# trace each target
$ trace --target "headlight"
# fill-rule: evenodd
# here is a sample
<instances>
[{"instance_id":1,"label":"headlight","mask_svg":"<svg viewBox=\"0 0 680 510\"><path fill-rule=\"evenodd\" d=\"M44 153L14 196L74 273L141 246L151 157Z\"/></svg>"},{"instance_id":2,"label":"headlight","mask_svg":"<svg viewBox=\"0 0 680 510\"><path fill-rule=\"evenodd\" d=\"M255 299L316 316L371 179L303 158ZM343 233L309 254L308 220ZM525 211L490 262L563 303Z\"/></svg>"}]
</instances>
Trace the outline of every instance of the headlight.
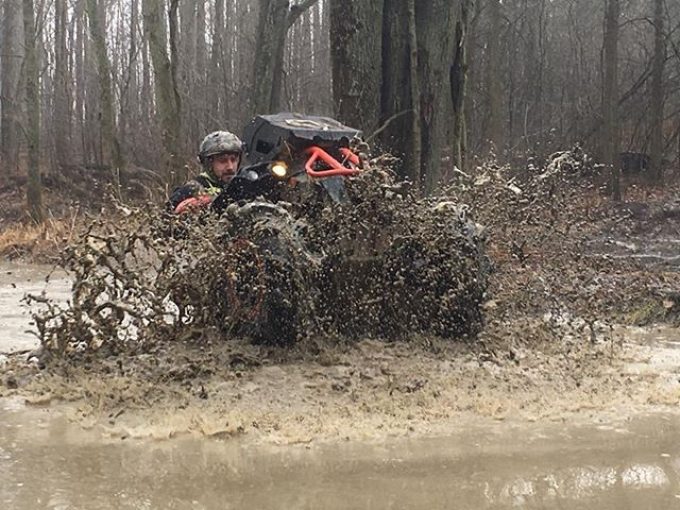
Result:
<instances>
[{"instance_id":1,"label":"headlight","mask_svg":"<svg viewBox=\"0 0 680 510\"><path fill-rule=\"evenodd\" d=\"M277 161L272 164L271 169L272 174L277 178L281 179L285 178L288 174L288 167L286 163L281 161Z\"/></svg>"}]
</instances>

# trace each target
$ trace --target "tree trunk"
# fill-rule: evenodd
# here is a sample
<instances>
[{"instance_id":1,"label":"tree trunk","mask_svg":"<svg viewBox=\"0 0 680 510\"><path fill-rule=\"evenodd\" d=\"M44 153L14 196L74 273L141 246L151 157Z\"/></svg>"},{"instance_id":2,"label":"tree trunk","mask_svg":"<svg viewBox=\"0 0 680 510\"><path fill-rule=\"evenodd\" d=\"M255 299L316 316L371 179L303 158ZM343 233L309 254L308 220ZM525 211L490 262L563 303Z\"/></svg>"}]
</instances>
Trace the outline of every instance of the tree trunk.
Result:
<instances>
[{"instance_id":1,"label":"tree trunk","mask_svg":"<svg viewBox=\"0 0 680 510\"><path fill-rule=\"evenodd\" d=\"M466 87L468 76L468 57L467 53L470 16L474 7L474 0L462 0L460 18L456 24L456 42L454 60L450 70L451 92L454 113L452 144L453 152L452 156L453 162L459 169L463 170L466 147L466 120L465 107Z\"/></svg>"},{"instance_id":2,"label":"tree trunk","mask_svg":"<svg viewBox=\"0 0 680 510\"><path fill-rule=\"evenodd\" d=\"M130 38L127 58L128 76L128 83L125 89L125 94L120 106L119 116L120 114L121 148L126 154L130 152L130 144L128 138L130 134L141 121L139 102L138 55L138 23L139 11L138 0L130 0Z\"/></svg>"},{"instance_id":3,"label":"tree trunk","mask_svg":"<svg viewBox=\"0 0 680 510\"><path fill-rule=\"evenodd\" d=\"M223 35L225 31L224 6L224 0L215 0L214 5L214 13L212 23L212 29L213 35L212 40L210 66L208 72L208 86L214 105L213 118L210 123L217 127L218 119L225 118L228 116L228 108L227 99L223 93L223 67L225 63Z\"/></svg>"},{"instance_id":4,"label":"tree trunk","mask_svg":"<svg viewBox=\"0 0 680 510\"><path fill-rule=\"evenodd\" d=\"M181 108L183 131L183 137L182 143L183 147L192 146L200 135L196 127L196 121L200 108L198 104L202 96L198 89L198 78L196 47L197 40L196 33L197 11L200 3L193 0L181 0L179 10L179 48L178 68L179 76L177 80L177 86L181 93L181 97L185 98Z\"/></svg>"},{"instance_id":5,"label":"tree trunk","mask_svg":"<svg viewBox=\"0 0 680 510\"><path fill-rule=\"evenodd\" d=\"M618 160L618 147L617 110L618 88L618 38L620 9L619 0L607 0L605 19L603 62L604 67L603 78L603 137L602 141L603 163L610 169L610 190L615 201L621 201L620 176L620 166Z\"/></svg>"},{"instance_id":6,"label":"tree trunk","mask_svg":"<svg viewBox=\"0 0 680 510\"><path fill-rule=\"evenodd\" d=\"M26 101L27 123L26 133L28 154L28 172L27 203L29 215L34 222L43 222L43 214L41 190L40 166L40 107L39 84L39 67L37 58L35 22L34 17L34 8L32 0L23 0L23 11L25 58L24 66L26 89Z\"/></svg>"},{"instance_id":7,"label":"tree trunk","mask_svg":"<svg viewBox=\"0 0 680 510\"><path fill-rule=\"evenodd\" d=\"M330 0L331 34L331 51L333 86L333 94L339 120L366 132L377 129L380 118L380 95L382 76L380 63L382 55L381 43L382 39L383 0ZM407 32L402 29L401 36Z\"/></svg>"},{"instance_id":8,"label":"tree trunk","mask_svg":"<svg viewBox=\"0 0 680 510\"><path fill-rule=\"evenodd\" d=\"M418 71L419 67L418 62L418 40L416 20L416 11L415 0L408 0L408 29L409 55L410 95L412 102L412 112L411 116L412 132L412 142L411 147L413 164L411 177L414 184L418 189L422 189L422 152L421 106L420 102L421 94L421 86Z\"/></svg>"},{"instance_id":9,"label":"tree trunk","mask_svg":"<svg viewBox=\"0 0 680 510\"><path fill-rule=\"evenodd\" d=\"M2 17L2 36L0 40L0 57L1 61L0 76L0 102L1 106L0 125L0 161L8 176L15 176L19 174L19 141L21 114L21 96L20 81L21 63L23 56L23 33L21 3L17 0L5 0L0 10Z\"/></svg>"},{"instance_id":10,"label":"tree trunk","mask_svg":"<svg viewBox=\"0 0 680 510\"><path fill-rule=\"evenodd\" d=\"M205 39L206 22L205 1L201 0L197 2L196 17L196 36L195 87L195 92L198 105L197 110L194 114L197 118L196 135L193 141L205 134L207 127L208 106L207 89L207 47Z\"/></svg>"},{"instance_id":11,"label":"tree trunk","mask_svg":"<svg viewBox=\"0 0 680 510\"><path fill-rule=\"evenodd\" d=\"M260 6L257 35L254 70L251 93L251 114L269 113L279 110L284 104L282 88L283 82L283 70L286 36L289 29L301 14L314 4L318 0L305 0L291 6L289 0L259 0Z\"/></svg>"},{"instance_id":12,"label":"tree trunk","mask_svg":"<svg viewBox=\"0 0 680 510\"><path fill-rule=\"evenodd\" d=\"M180 135L180 106L177 100L178 95L173 73L173 69L167 49L168 44L165 27L165 21L162 15L164 11L162 0L143 0L143 13L145 34L149 44L154 74L154 78L156 105L160 119L162 138L165 154L165 167L167 183L171 186L175 184L180 176L181 161L178 154ZM175 43L171 40L170 47L175 47Z\"/></svg>"},{"instance_id":13,"label":"tree trunk","mask_svg":"<svg viewBox=\"0 0 680 510\"><path fill-rule=\"evenodd\" d=\"M286 35L290 29L301 15L318 1L316 0L305 0L290 7L285 18L285 30L281 44L276 47L273 64L274 65L270 105L270 111L276 112L285 109L285 101L283 87L284 65L285 47ZM302 72L298 68L297 73Z\"/></svg>"},{"instance_id":14,"label":"tree trunk","mask_svg":"<svg viewBox=\"0 0 680 510\"><path fill-rule=\"evenodd\" d=\"M283 50L287 28L285 21L288 15L289 5L289 0L259 0L260 8L257 41L256 46L252 93L251 100L251 110L253 114L271 113L273 108L273 94L275 78L277 71L277 65L282 66Z\"/></svg>"},{"instance_id":15,"label":"tree trunk","mask_svg":"<svg viewBox=\"0 0 680 510\"><path fill-rule=\"evenodd\" d=\"M102 164L119 170L123 165L122 154L115 126L115 119L111 78L111 68L107 51L105 35L106 25L104 14L105 10L100 8L97 0L87 0L87 11L91 36L94 48L100 92L100 126L102 141Z\"/></svg>"},{"instance_id":16,"label":"tree trunk","mask_svg":"<svg viewBox=\"0 0 680 510\"><path fill-rule=\"evenodd\" d=\"M410 40L414 37L417 49L417 33L409 36L409 3L402 0L385 0L382 33L382 81L380 93L381 121L383 129L380 139L383 145L394 155L401 159L400 165L395 169L402 178L406 178L416 183L420 183L421 158L413 153L415 146L420 147L420 93L417 84L412 84L417 77L417 50L414 56L412 52L414 41Z\"/></svg>"},{"instance_id":17,"label":"tree trunk","mask_svg":"<svg viewBox=\"0 0 680 510\"><path fill-rule=\"evenodd\" d=\"M663 30L664 0L654 0L654 21L655 41L654 48L650 102L651 121L650 174L651 180L658 184L663 184L663 171L664 139L663 134L665 90L663 80L665 61L665 43Z\"/></svg>"},{"instance_id":18,"label":"tree trunk","mask_svg":"<svg viewBox=\"0 0 680 510\"><path fill-rule=\"evenodd\" d=\"M503 125L502 120L501 57L500 41L501 19L501 4L500 0L488 0L488 5L490 21L490 32L488 36L487 50L488 54L487 69L487 85L488 95L487 99L488 109L487 131L486 138L493 145L498 155L503 150L504 146Z\"/></svg>"},{"instance_id":19,"label":"tree trunk","mask_svg":"<svg viewBox=\"0 0 680 510\"><path fill-rule=\"evenodd\" d=\"M66 25L67 11L66 0L55 0L55 65L54 88L54 110L52 130L54 134L56 162L58 169L71 163L71 115L70 111L71 97L69 87L69 75L67 66Z\"/></svg>"},{"instance_id":20,"label":"tree trunk","mask_svg":"<svg viewBox=\"0 0 680 510\"><path fill-rule=\"evenodd\" d=\"M429 194L439 187L441 180L441 154L446 141L447 132L446 128L451 116L446 99L450 89L449 70L453 57L455 37L451 27L455 26L457 3L450 0L433 0L429 2L424 2L416 4L416 16L419 50L419 75L421 91L422 171L425 192Z\"/></svg>"},{"instance_id":21,"label":"tree trunk","mask_svg":"<svg viewBox=\"0 0 680 510\"><path fill-rule=\"evenodd\" d=\"M79 152L84 164L87 158L87 149L85 141L85 92L86 88L85 57L85 49L84 6L85 0L78 0L75 9L74 17L75 19L74 33L75 46L74 50L75 82L75 109L74 116L76 120L77 135L79 140Z\"/></svg>"},{"instance_id":22,"label":"tree trunk","mask_svg":"<svg viewBox=\"0 0 680 510\"><path fill-rule=\"evenodd\" d=\"M169 36L170 58L170 70L172 89L171 88L172 98L172 102L174 109L174 115L176 119L176 126L175 143L173 146L174 153L181 161L181 155L185 152L183 142L181 135L181 114L182 110L179 89L179 75L178 64L179 60L178 33L178 8L179 0L170 0L169 13ZM179 170L173 164L173 170ZM177 167L179 167L179 161L177 161Z\"/></svg>"}]
</instances>

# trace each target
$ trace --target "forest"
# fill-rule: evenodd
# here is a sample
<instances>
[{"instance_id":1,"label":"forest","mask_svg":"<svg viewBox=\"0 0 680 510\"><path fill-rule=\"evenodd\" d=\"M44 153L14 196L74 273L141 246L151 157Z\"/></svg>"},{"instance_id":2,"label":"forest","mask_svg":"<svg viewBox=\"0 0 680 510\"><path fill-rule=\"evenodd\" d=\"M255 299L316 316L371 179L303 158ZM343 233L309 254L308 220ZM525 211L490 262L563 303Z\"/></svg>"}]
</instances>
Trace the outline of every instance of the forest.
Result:
<instances>
[{"instance_id":1,"label":"forest","mask_svg":"<svg viewBox=\"0 0 680 510\"><path fill-rule=\"evenodd\" d=\"M210 131L224 129L239 133L254 114L288 111L330 116L360 130L376 152L388 152L399 158L398 173L416 183L424 193L432 193L457 170L474 172L476 161L491 156L501 163L515 163L579 145L609 170L608 192L621 199L619 171L644 171L648 185L659 185L676 174L680 159L680 4L666 0L298 0L3 0L0 39L0 190L26 190L25 212L36 222L44 218L44 189L76 190L90 179L116 182L122 189L142 186L167 190L194 172L198 142Z\"/></svg>"}]
</instances>

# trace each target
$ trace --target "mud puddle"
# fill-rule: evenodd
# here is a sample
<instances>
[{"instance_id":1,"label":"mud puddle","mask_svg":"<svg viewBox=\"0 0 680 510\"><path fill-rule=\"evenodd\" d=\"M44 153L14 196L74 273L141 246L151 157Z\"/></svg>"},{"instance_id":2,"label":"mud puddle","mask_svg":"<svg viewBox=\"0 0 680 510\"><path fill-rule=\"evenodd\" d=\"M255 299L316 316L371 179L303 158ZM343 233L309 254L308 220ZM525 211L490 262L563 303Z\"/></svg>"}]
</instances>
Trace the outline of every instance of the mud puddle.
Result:
<instances>
[{"instance_id":1,"label":"mud puddle","mask_svg":"<svg viewBox=\"0 0 680 510\"><path fill-rule=\"evenodd\" d=\"M22 305L22 300L26 294L39 295L44 292L48 296L58 302L65 302L70 296L70 282L63 272L53 272L52 266L46 266L27 264L15 264L3 262L0 266L0 355L15 352L35 349L39 344L37 337L28 330L31 328L29 312L26 307Z\"/></svg>"},{"instance_id":2,"label":"mud puddle","mask_svg":"<svg viewBox=\"0 0 680 510\"><path fill-rule=\"evenodd\" d=\"M573 508L676 508L679 501L680 449L680 417L663 414L646 415L605 425L564 426L512 425L469 425L444 439L394 440L388 442L301 445L282 447L245 445L238 441L183 439L164 441L110 440L73 426L56 410L25 408L14 399L0 402L0 506L17 510L48 508L68 509L151 508L195 509L270 508L458 508Z\"/></svg>"},{"instance_id":3,"label":"mud puddle","mask_svg":"<svg viewBox=\"0 0 680 510\"><path fill-rule=\"evenodd\" d=\"M423 352L401 343L361 342L353 349L336 353L324 362L306 360L217 371L224 364L215 352L167 356L187 365L187 376L178 383L156 377L153 370L134 370L125 363L120 369L81 374L74 368L62 377L41 375L13 397L0 400L0 508L26 509L117 508L570 508L675 508L680 501L680 414L675 411L680 400L680 354L678 329L624 328L621 351L606 344L550 354L533 349L515 349L512 357L480 357L471 352ZM19 299L35 284L39 293L45 287L41 268L26 268L28 275L16 275L14 267L0 285L10 296L7 317L22 310ZM27 316L15 329L7 328L0 312L3 328L16 334L28 327ZM193 366L214 368L210 375L196 374ZM68 296L67 281L55 290ZM248 359L231 355L239 368ZM10 343L3 333L0 352Z\"/></svg>"}]
</instances>

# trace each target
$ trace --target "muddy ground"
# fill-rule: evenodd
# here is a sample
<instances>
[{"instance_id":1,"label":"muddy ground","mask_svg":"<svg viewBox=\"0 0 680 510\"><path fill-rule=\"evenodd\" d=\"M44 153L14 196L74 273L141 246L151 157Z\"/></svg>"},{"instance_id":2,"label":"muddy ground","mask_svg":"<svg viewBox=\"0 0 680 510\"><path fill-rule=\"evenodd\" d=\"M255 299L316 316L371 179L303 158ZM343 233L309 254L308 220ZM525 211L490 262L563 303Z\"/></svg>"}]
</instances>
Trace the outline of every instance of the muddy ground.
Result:
<instances>
[{"instance_id":1,"label":"muddy ground","mask_svg":"<svg viewBox=\"0 0 680 510\"><path fill-rule=\"evenodd\" d=\"M348 348L339 346L316 355L267 352L246 344L220 342L200 348L177 344L150 355L51 366L50 371L25 367L21 359L9 358L3 371L2 396L20 396L34 406L55 406L84 428L94 428L113 438L168 438L188 434L215 437L243 437L246 441L283 444L329 441L444 436L475 420L596 422L677 405L680 394L680 357L671 349L662 350L656 338L674 338L675 329L655 330L643 328L616 332L613 337L594 346L574 343L537 349L523 347L501 351L463 345L417 345L366 340Z\"/></svg>"},{"instance_id":2,"label":"muddy ground","mask_svg":"<svg viewBox=\"0 0 680 510\"><path fill-rule=\"evenodd\" d=\"M674 289L680 289L675 254L678 225L673 206L676 194L670 189L641 201L634 197L625 211L592 192L568 211L584 215L576 234L568 228L546 238L541 222L528 223L526 243L517 244L517 231L496 228L489 247L496 267L485 307L487 324L478 339L455 342L420 336L405 342L365 339L354 343L334 338L311 338L292 348L254 346L244 339L225 339L208 329L186 342L160 342L149 352L104 357L88 353L66 359L28 357L26 352L1 359L0 397L21 397L31 404L65 412L76 423L119 439L137 437L168 438L187 434L281 444L408 437L444 436L474 420L537 421L601 421L651 410L674 410L680 400L680 359L674 355L676 308Z\"/></svg>"}]
</instances>

